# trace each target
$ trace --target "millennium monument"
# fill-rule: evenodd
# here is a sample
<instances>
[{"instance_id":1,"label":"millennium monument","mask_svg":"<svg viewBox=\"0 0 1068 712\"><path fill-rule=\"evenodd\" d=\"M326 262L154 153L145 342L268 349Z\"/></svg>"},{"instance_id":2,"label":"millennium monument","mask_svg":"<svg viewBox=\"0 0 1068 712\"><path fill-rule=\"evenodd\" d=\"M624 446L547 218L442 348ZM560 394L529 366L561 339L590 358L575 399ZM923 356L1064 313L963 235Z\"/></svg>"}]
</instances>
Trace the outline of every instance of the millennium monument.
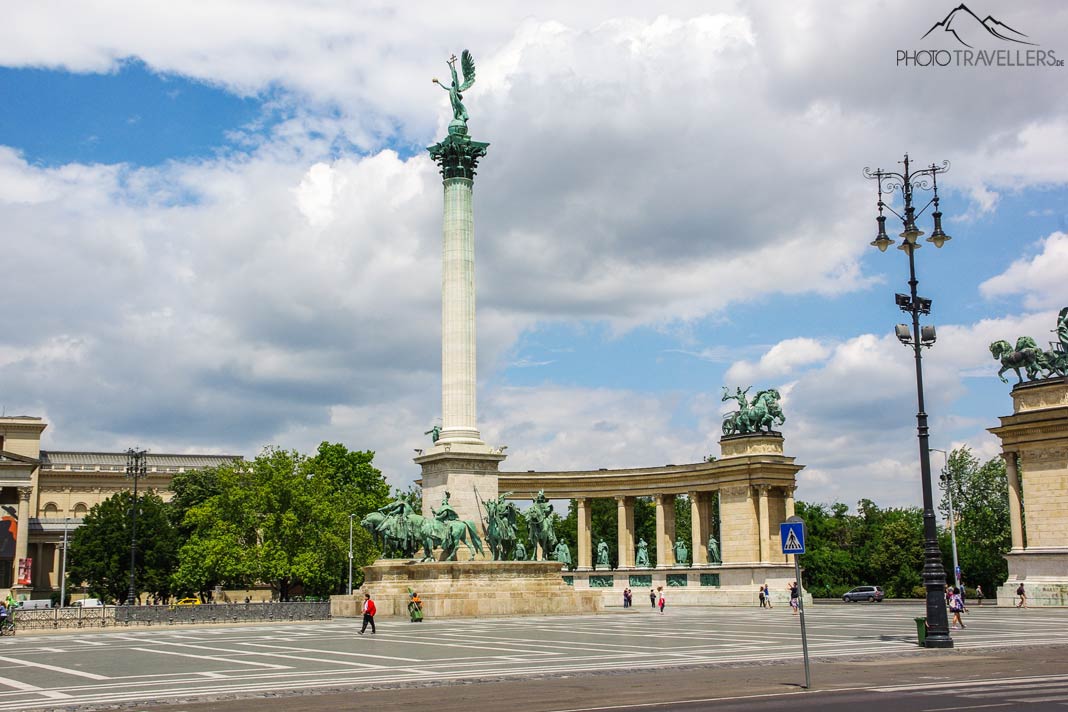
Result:
<instances>
[{"instance_id":1,"label":"millennium monument","mask_svg":"<svg viewBox=\"0 0 1068 712\"><path fill-rule=\"evenodd\" d=\"M999 378L1006 383L1005 372L1014 371L1018 381L1011 390L1014 414L1000 418L1000 426L988 430L1000 439L1008 482L1011 548L1006 557L1009 571L1006 583L997 592L998 605L1013 605L1017 588L1024 584L1029 606L1068 606L1068 375L1068 310L1067 306L1059 311L1049 350L1045 350L1030 336L1019 337L1014 346L1002 339L990 345L991 356L1000 362Z\"/></svg>"},{"instance_id":2,"label":"millennium monument","mask_svg":"<svg viewBox=\"0 0 1068 712\"><path fill-rule=\"evenodd\" d=\"M421 467L422 512L400 499L370 514L361 522L383 550L383 557L364 569L364 588L332 599L334 615L353 616L366 591L373 595L381 614L404 615L412 594L418 592L427 617L591 612L620 602L624 588L670 586L675 604L756 605L756 585L768 583L783 598L794 569L778 547L778 525L794 514L795 474L803 468L783 453L783 436L773 428L785 422L777 389L724 391L723 401L735 400L739 408L724 419L719 458L710 456L701 463L620 469L501 472L505 448L486 445L478 428L476 401L476 322L474 194L476 171L490 144L471 139L463 94L475 84L475 63L469 50L448 60L451 81L432 80L449 94L452 116L445 139L427 148L443 179L442 286L442 423L427 432L433 442L413 460ZM605 540L598 541L594 562L591 513L593 499L615 499L617 510L615 556ZM577 552L556 536L552 500L575 500L577 519ZM656 532L651 544L635 536L635 504L639 497L655 501ZM675 530L676 497L687 496L692 524L689 539ZM525 515L527 538L519 538L517 500L533 500Z\"/></svg>"},{"instance_id":3,"label":"millennium monument","mask_svg":"<svg viewBox=\"0 0 1068 712\"><path fill-rule=\"evenodd\" d=\"M463 79L458 78L455 55L447 61L452 81L446 84L436 78L432 81L448 92L453 116L444 139L428 148L430 156L437 164L443 179L444 199L442 268L442 427L435 428L433 445L414 460L422 468L423 516L434 517L432 507L448 503L456 512L459 519L477 522L483 539L486 534L478 498L494 500L498 497L496 473L505 456L502 448L491 448L482 441L477 422L476 395L476 325L475 240L473 200L477 164L487 153L488 143L472 140L468 128L469 114L463 102L463 93L475 84L475 63L470 51L464 50L459 61Z\"/></svg>"}]
</instances>

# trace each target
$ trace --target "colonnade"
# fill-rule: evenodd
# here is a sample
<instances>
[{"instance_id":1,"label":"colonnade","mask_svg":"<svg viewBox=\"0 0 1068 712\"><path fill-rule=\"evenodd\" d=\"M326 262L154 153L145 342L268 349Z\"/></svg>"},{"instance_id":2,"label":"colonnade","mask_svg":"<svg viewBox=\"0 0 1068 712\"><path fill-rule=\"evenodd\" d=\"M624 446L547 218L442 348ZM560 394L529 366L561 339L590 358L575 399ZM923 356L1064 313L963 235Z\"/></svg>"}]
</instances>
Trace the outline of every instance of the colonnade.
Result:
<instances>
[{"instance_id":1,"label":"colonnade","mask_svg":"<svg viewBox=\"0 0 1068 712\"><path fill-rule=\"evenodd\" d=\"M778 525L786 518L794 515L794 486L776 486L761 484L693 491L686 492L691 510L691 536L688 545L693 566L710 565L708 543L712 530L713 502L720 500L720 547L721 563L781 563L785 560L778 545ZM656 524L655 531L656 569L676 566L674 546L676 542L675 494L656 494L652 496L655 507ZM617 511L617 569L635 568L636 548L634 506L636 496L616 495ZM594 557L590 497L576 497L578 540L576 565L578 570L592 570Z\"/></svg>"}]
</instances>

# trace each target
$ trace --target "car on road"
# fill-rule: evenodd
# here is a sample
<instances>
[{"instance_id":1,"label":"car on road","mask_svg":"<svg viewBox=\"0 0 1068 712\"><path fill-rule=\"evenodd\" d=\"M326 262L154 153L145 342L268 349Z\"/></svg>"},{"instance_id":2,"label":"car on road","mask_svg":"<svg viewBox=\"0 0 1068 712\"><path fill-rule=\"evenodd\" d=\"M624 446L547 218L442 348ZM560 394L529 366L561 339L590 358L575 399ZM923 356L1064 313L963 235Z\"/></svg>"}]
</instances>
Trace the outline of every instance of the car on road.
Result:
<instances>
[{"instance_id":1,"label":"car on road","mask_svg":"<svg viewBox=\"0 0 1068 712\"><path fill-rule=\"evenodd\" d=\"M86 598L72 602L71 606L84 608L97 607L103 607L104 604L100 598Z\"/></svg>"},{"instance_id":2,"label":"car on road","mask_svg":"<svg viewBox=\"0 0 1068 712\"><path fill-rule=\"evenodd\" d=\"M878 586L860 586L852 589L844 594L842 598L843 602L856 602L860 601L877 602L881 602L884 598L884 592L882 588Z\"/></svg>"},{"instance_id":3,"label":"car on road","mask_svg":"<svg viewBox=\"0 0 1068 712\"><path fill-rule=\"evenodd\" d=\"M202 605L198 598L188 597L187 598L183 598L175 602L174 605L179 606L193 606Z\"/></svg>"}]
</instances>

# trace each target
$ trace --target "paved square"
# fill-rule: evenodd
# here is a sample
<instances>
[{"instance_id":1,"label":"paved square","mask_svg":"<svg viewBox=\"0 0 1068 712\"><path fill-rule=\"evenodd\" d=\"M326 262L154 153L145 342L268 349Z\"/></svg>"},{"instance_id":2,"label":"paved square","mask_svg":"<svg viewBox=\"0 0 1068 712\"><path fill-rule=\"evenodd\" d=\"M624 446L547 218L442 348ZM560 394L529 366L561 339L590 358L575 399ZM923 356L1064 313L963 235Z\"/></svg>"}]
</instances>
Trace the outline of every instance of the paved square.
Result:
<instances>
[{"instance_id":1,"label":"paved square","mask_svg":"<svg viewBox=\"0 0 1068 712\"><path fill-rule=\"evenodd\" d=\"M611 612L602 615L471 620L430 620L418 625L397 619L381 619L377 635L358 636L358 620L259 626L168 629L136 628L0 638L0 711L247 694L373 686L402 686L414 683L571 674L580 672L801 659L798 618L787 609L673 608L665 616L640 607L631 612ZM923 613L922 603L910 604L815 605L808 610L809 645L812 658L836 658L883 654L923 654L916 645L914 617ZM955 644L961 649L1062 643L1068 610L971 608L966 631L954 631Z\"/></svg>"}]
</instances>

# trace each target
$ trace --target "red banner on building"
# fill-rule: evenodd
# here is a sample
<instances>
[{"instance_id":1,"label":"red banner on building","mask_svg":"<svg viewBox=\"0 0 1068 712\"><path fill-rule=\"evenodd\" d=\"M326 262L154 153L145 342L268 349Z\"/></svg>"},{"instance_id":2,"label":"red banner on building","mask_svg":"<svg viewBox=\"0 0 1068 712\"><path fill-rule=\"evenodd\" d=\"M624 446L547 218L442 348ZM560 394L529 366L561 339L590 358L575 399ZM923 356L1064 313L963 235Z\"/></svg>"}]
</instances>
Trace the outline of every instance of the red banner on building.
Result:
<instances>
[{"instance_id":1,"label":"red banner on building","mask_svg":"<svg viewBox=\"0 0 1068 712\"><path fill-rule=\"evenodd\" d=\"M31 574L32 570L32 558L25 558L23 559L19 559L18 578L17 585L22 586L32 586Z\"/></svg>"}]
</instances>

